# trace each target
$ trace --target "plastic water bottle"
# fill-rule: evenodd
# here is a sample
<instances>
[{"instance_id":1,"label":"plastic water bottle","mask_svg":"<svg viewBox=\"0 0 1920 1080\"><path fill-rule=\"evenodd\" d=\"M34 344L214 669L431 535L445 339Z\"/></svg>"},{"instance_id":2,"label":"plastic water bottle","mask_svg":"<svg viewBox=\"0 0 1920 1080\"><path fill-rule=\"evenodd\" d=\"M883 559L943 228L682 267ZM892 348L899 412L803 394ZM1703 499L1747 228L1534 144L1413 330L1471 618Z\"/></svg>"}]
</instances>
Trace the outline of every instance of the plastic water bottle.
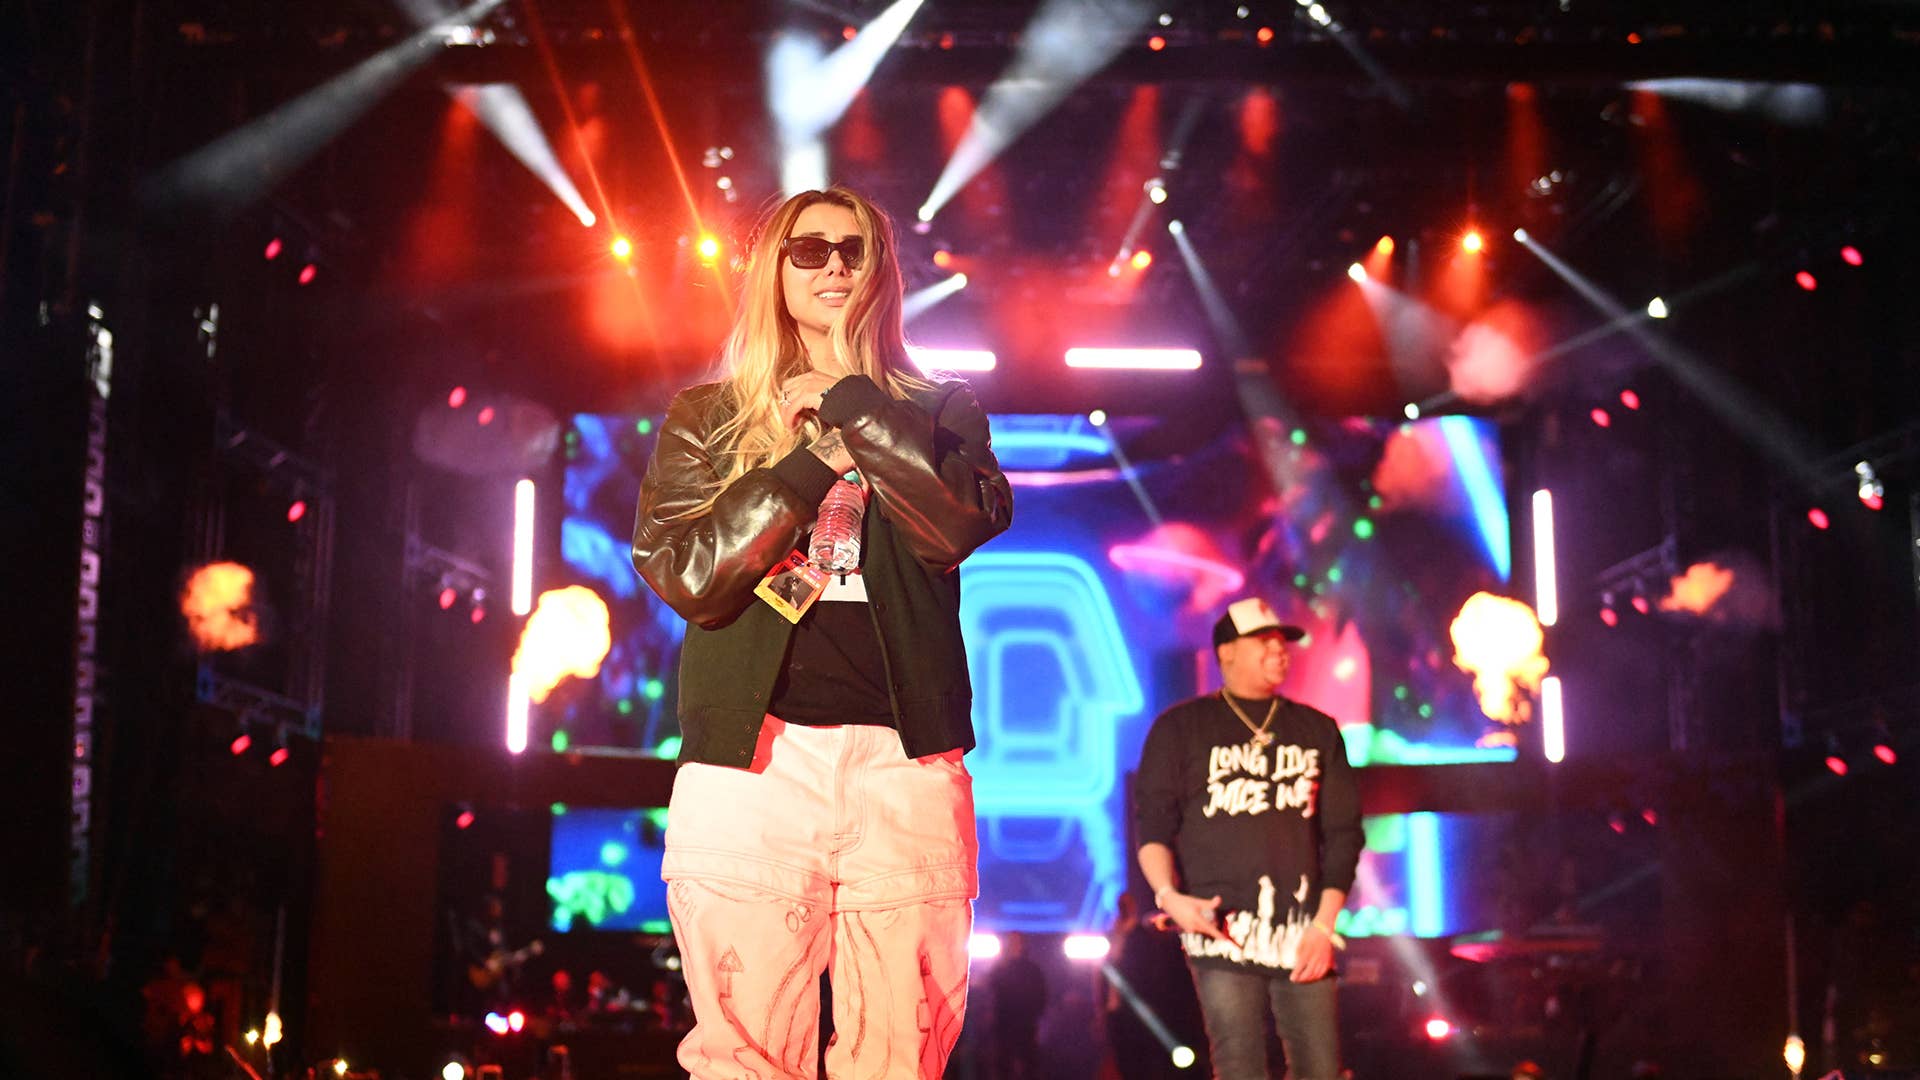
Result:
<instances>
[{"instance_id":1,"label":"plastic water bottle","mask_svg":"<svg viewBox=\"0 0 1920 1080\"><path fill-rule=\"evenodd\" d=\"M820 505L812 535L810 557L815 566L831 573L844 574L857 570L860 563L861 531L865 505L865 492L859 484L843 478L835 483Z\"/></svg>"}]
</instances>

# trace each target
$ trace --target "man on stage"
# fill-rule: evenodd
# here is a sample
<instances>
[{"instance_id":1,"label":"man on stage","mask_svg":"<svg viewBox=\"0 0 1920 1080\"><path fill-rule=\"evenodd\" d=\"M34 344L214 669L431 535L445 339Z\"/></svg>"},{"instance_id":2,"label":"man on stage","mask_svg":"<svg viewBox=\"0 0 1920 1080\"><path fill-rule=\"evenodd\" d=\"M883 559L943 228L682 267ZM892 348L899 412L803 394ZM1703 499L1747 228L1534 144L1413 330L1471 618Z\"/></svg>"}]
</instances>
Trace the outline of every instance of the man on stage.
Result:
<instances>
[{"instance_id":1,"label":"man on stage","mask_svg":"<svg viewBox=\"0 0 1920 1080\"><path fill-rule=\"evenodd\" d=\"M1146 741L1136 781L1138 859L1164 921L1177 925L1203 1013L1215 1076L1223 1080L1263 1080L1268 1075L1263 1015L1270 1007L1292 1080L1333 1080L1339 1070L1333 954L1345 945L1334 924L1350 890L1363 840L1357 786L1336 721L1317 710L1279 695L1290 661L1288 646L1306 636L1299 627L1283 624L1265 600L1250 598L1232 603L1213 630L1223 684L1221 692L1175 704L1156 719Z\"/></svg>"}]
</instances>

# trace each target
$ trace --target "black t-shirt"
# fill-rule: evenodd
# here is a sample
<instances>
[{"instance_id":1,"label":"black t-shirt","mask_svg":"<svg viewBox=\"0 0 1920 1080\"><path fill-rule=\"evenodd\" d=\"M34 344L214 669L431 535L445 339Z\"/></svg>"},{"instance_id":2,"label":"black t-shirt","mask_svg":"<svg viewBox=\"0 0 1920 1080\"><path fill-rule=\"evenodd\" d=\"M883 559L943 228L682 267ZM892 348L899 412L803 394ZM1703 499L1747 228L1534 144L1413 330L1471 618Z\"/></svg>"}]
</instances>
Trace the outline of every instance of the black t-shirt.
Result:
<instances>
[{"instance_id":1,"label":"black t-shirt","mask_svg":"<svg viewBox=\"0 0 1920 1080\"><path fill-rule=\"evenodd\" d=\"M810 608L796 626L767 711L786 722L807 726L851 724L894 726L892 704L886 687L885 662L869 604L863 601L821 599Z\"/></svg>"},{"instance_id":2,"label":"black t-shirt","mask_svg":"<svg viewBox=\"0 0 1920 1080\"><path fill-rule=\"evenodd\" d=\"M1357 786L1336 721L1322 712L1281 697L1265 745L1257 745L1252 732L1216 694L1177 704L1156 718L1145 743L1135 785L1136 828L1139 844L1162 843L1174 849L1182 870L1181 892L1202 897L1221 896L1221 926L1237 945L1198 934L1181 935L1189 960L1214 966L1245 965L1278 970L1291 969L1299 939L1316 912L1322 889L1351 890L1363 840ZM1257 728L1275 699L1236 700Z\"/></svg>"}]
</instances>

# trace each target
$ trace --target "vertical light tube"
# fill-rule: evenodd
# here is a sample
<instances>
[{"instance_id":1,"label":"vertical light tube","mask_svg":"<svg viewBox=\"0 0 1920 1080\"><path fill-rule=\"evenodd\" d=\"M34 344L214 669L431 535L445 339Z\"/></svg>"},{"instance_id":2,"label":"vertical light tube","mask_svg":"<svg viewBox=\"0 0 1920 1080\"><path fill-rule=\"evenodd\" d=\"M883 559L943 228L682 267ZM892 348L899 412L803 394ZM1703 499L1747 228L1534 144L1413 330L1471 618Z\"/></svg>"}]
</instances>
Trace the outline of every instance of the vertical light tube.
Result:
<instances>
[{"instance_id":1,"label":"vertical light tube","mask_svg":"<svg viewBox=\"0 0 1920 1080\"><path fill-rule=\"evenodd\" d=\"M1445 931L1444 870L1439 815L1430 812L1408 814L1407 861L1410 929L1413 936L1424 938L1440 937Z\"/></svg>"},{"instance_id":2,"label":"vertical light tube","mask_svg":"<svg viewBox=\"0 0 1920 1080\"><path fill-rule=\"evenodd\" d=\"M1542 680L1541 691L1542 743L1544 755L1549 762L1558 763L1563 761L1565 752L1563 707L1561 679L1557 676L1548 676Z\"/></svg>"},{"instance_id":3,"label":"vertical light tube","mask_svg":"<svg viewBox=\"0 0 1920 1080\"><path fill-rule=\"evenodd\" d=\"M523 478L517 482L515 489L511 597L511 610L515 616L526 616L532 609L532 577L535 501L535 487L532 480Z\"/></svg>"},{"instance_id":4,"label":"vertical light tube","mask_svg":"<svg viewBox=\"0 0 1920 1080\"><path fill-rule=\"evenodd\" d=\"M506 719L506 745L510 753L518 754L525 751L528 741L530 702L523 675L515 673L509 677Z\"/></svg>"},{"instance_id":5,"label":"vertical light tube","mask_svg":"<svg viewBox=\"0 0 1920 1080\"><path fill-rule=\"evenodd\" d=\"M1543 627L1556 625L1558 615L1557 574L1552 495L1549 489L1541 489L1532 494L1532 513L1534 537L1534 560L1536 580L1536 610L1539 622Z\"/></svg>"}]
</instances>

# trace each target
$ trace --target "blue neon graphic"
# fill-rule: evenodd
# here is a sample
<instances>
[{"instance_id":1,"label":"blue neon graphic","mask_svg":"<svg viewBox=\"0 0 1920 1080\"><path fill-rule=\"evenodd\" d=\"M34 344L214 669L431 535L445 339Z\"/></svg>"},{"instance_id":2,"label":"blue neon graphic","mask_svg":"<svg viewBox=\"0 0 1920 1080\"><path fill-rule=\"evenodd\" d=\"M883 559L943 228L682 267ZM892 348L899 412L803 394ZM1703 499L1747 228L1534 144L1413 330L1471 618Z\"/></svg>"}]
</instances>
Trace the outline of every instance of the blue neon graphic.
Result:
<instances>
[{"instance_id":1,"label":"blue neon graphic","mask_svg":"<svg viewBox=\"0 0 1920 1080\"><path fill-rule=\"evenodd\" d=\"M1508 581L1511 575L1511 542L1509 518L1503 494L1481 442L1479 428L1482 423L1466 416L1450 415L1438 419L1441 430L1470 503L1484 546L1501 580Z\"/></svg>"},{"instance_id":2,"label":"blue neon graphic","mask_svg":"<svg viewBox=\"0 0 1920 1080\"><path fill-rule=\"evenodd\" d=\"M974 711L979 746L970 759L985 866L982 905L1000 925L1042 928L1094 925L1124 882L1126 856L1113 812L1119 763L1115 735L1121 719L1141 712L1146 702L1117 616L1101 579L1086 560L1057 552L979 552L964 564L962 626L976 689ZM1049 896L1031 896L1023 885L1045 879ZM1046 870L1038 876L1011 864ZM993 863L1009 864L1001 874L990 870Z\"/></svg>"}]
</instances>

